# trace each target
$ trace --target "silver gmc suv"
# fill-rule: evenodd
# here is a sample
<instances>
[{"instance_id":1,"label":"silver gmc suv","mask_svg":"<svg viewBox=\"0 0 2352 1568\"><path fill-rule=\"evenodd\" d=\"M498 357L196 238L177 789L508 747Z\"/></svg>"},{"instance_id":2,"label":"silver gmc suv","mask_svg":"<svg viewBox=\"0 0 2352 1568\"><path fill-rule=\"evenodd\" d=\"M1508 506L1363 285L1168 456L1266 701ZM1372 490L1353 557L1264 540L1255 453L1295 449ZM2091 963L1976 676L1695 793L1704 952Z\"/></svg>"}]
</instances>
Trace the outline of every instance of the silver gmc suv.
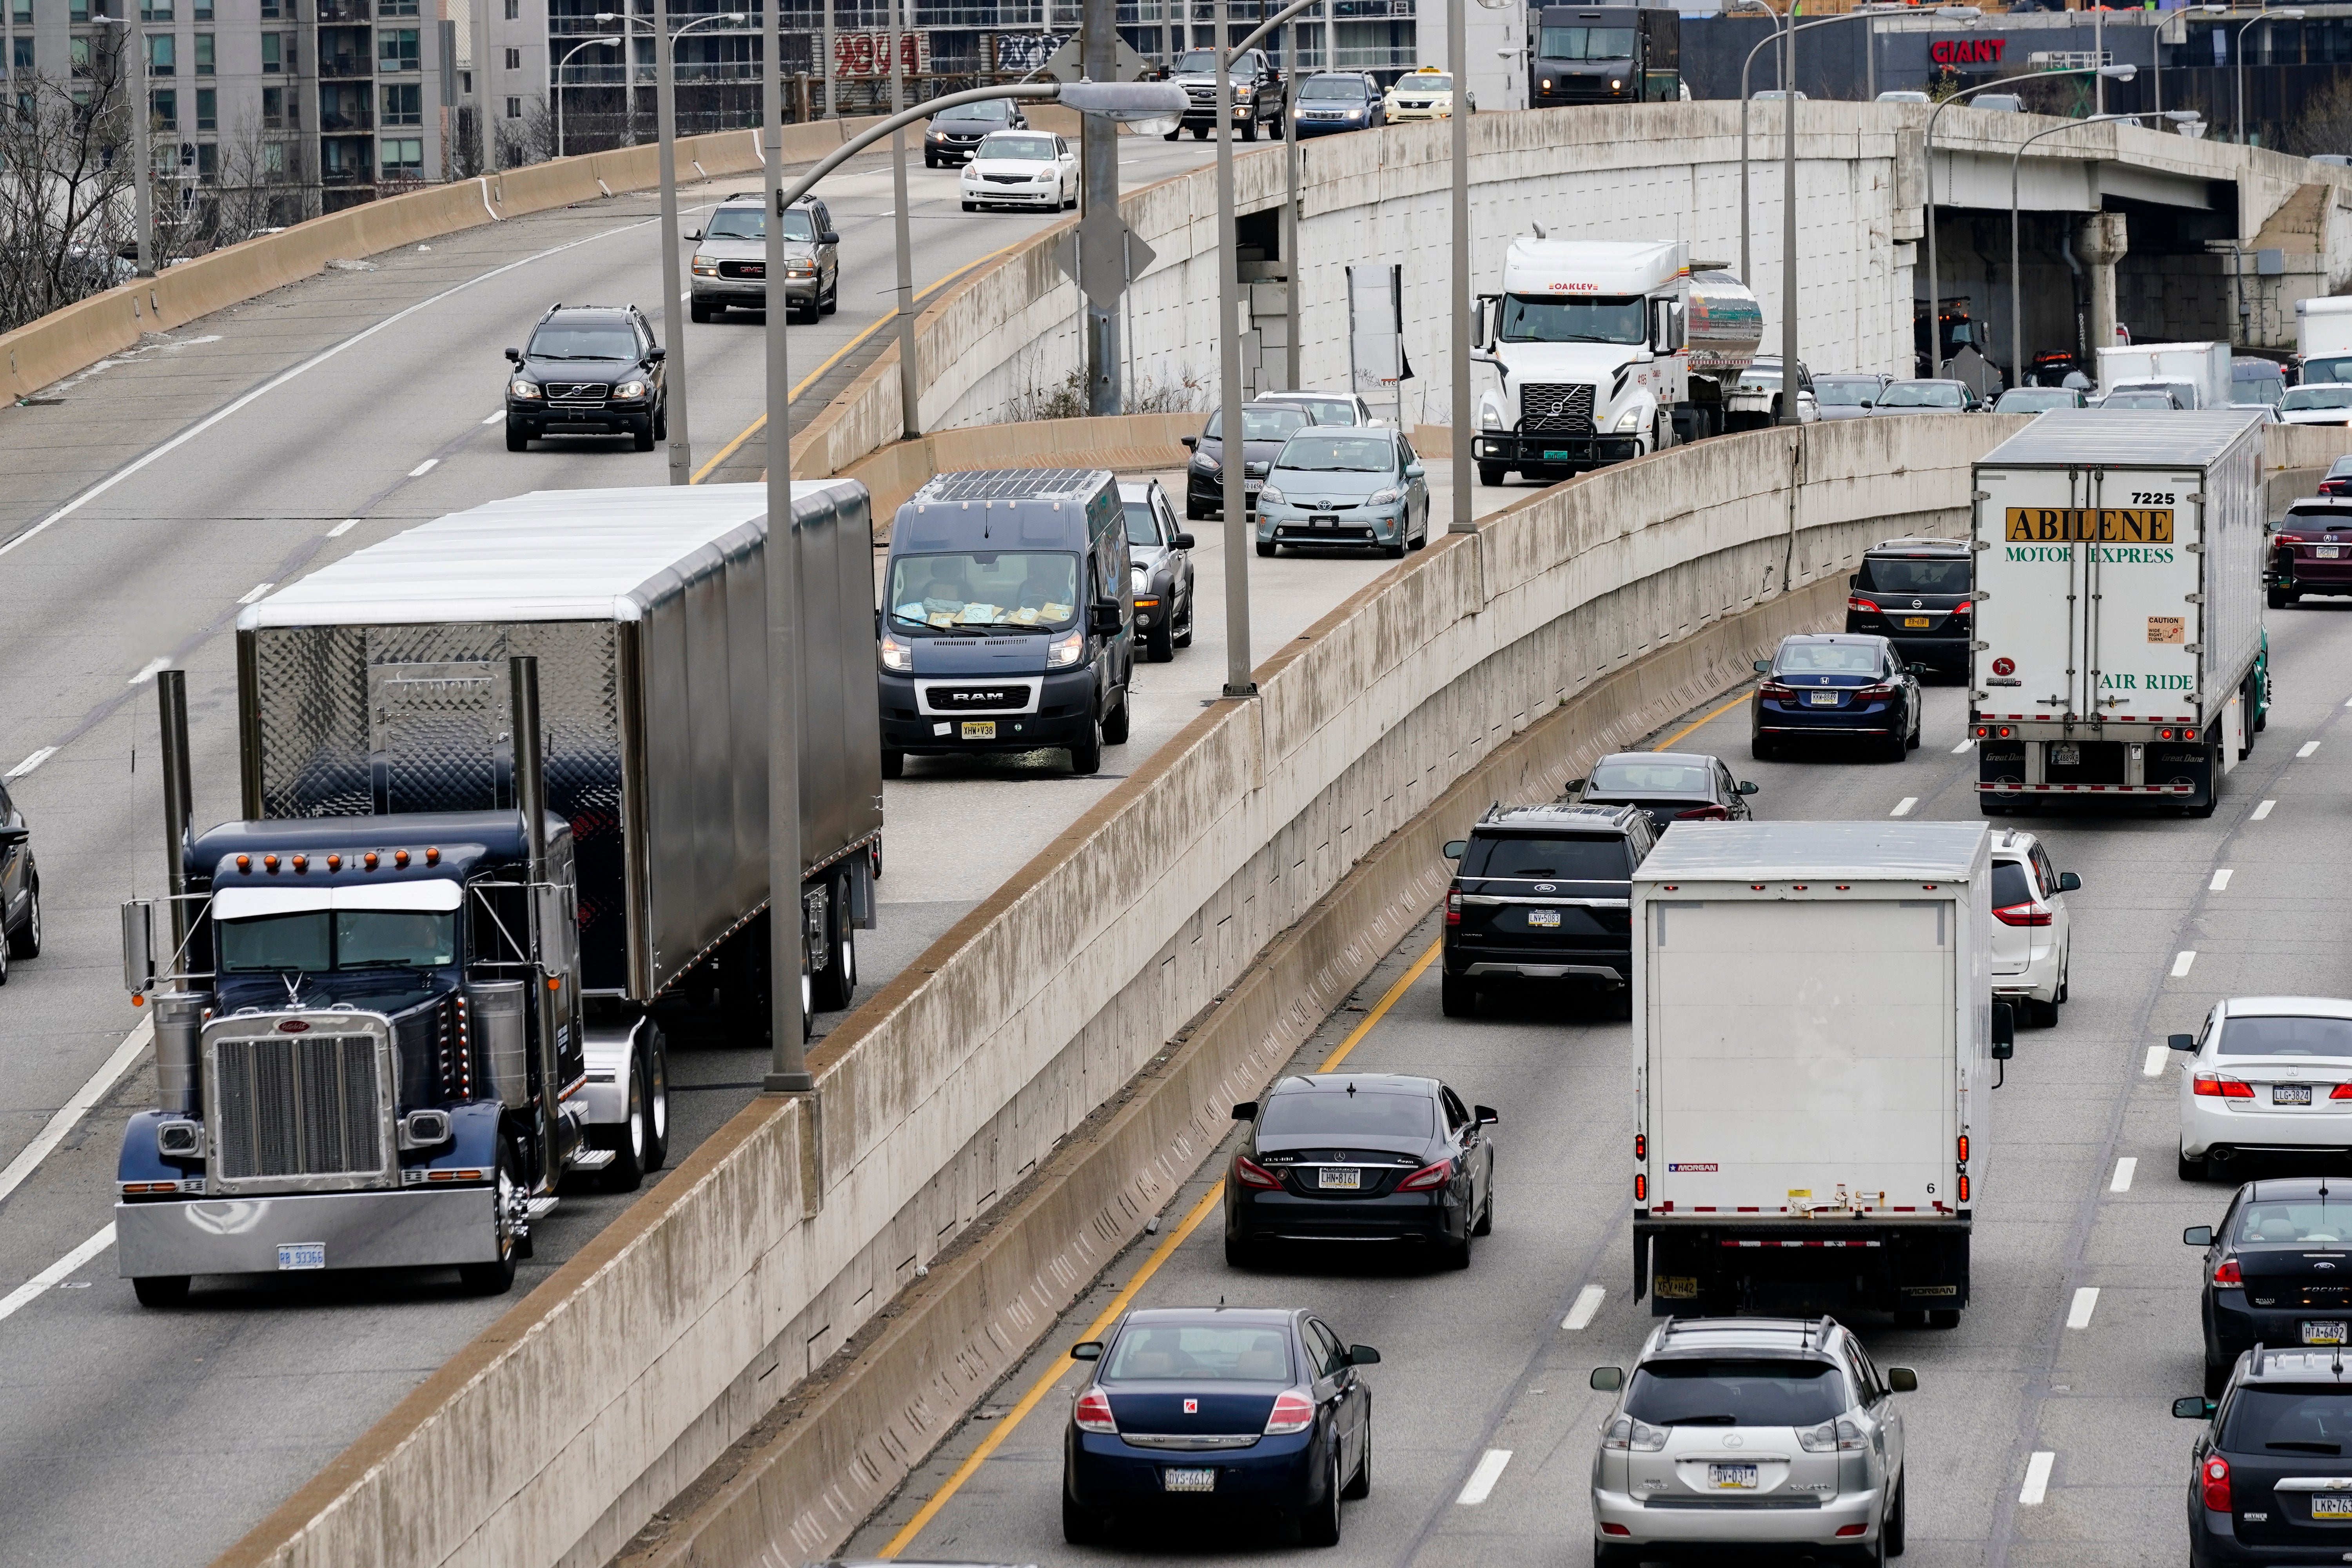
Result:
<instances>
[{"instance_id":1,"label":"silver gmc suv","mask_svg":"<svg viewBox=\"0 0 2352 1568\"><path fill-rule=\"evenodd\" d=\"M697 242L691 263L689 313L695 322L707 322L730 307L764 310L767 301L765 198L757 192L731 195L714 210L707 228L688 229L684 237ZM838 237L825 204L813 196L794 204L785 216L783 231L788 313L811 323L836 308L838 293Z\"/></svg>"},{"instance_id":2,"label":"silver gmc suv","mask_svg":"<svg viewBox=\"0 0 2352 1568\"><path fill-rule=\"evenodd\" d=\"M1667 1320L1650 1335L1630 1381L1620 1367L1595 1368L1591 1386L1622 1395L1602 1426L1591 1482L1595 1568L1628 1568L1648 1558L1741 1547L1813 1548L1873 1563L1903 1552L1905 1521L1903 1428L1890 1395L1917 1388L1910 1368L1890 1367L1883 1378L1858 1341L1833 1319L1767 1319Z\"/></svg>"}]
</instances>

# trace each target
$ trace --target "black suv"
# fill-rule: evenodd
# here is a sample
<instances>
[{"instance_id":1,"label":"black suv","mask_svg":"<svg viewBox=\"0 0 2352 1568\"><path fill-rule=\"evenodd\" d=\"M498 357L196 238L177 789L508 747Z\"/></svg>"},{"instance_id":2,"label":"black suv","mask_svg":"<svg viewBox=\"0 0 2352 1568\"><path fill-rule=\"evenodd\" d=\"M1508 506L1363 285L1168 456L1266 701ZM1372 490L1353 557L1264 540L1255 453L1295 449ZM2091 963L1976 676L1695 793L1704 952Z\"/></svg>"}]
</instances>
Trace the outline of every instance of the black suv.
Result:
<instances>
[{"instance_id":1,"label":"black suv","mask_svg":"<svg viewBox=\"0 0 2352 1568\"><path fill-rule=\"evenodd\" d=\"M1244 141L1255 142L1262 125L1275 140L1284 136L1283 81L1263 49L1252 48L1234 58L1230 74L1234 123ZM1175 141L1182 131L1190 130L1196 140L1205 140L1215 122L1216 50L1207 48L1189 49L1180 57L1169 79L1186 89L1188 102L1177 129L1166 132L1166 140Z\"/></svg>"},{"instance_id":2,"label":"black suv","mask_svg":"<svg viewBox=\"0 0 2352 1568\"><path fill-rule=\"evenodd\" d=\"M1441 1001L1447 1016L1473 1015L1482 986L1529 979L1568 979L1621 991L1631 977L1630 877L1656 842L1647 816L1638 805L1556 805L1489 808L1466 839L1447 843L1444 853L1458 864L1445 903Z\"/></svg>"},{"instance_id":3,"label":"black suv","mask_svg":"<svg viewBox=\"0 0 2352 1568\"><path fill-rule=\"evenodd\" d=\"M537 323L526 350L506 349L505 356L513 367L505 395L507 449L524 451L530 440L560 434L626 434L633 437L636 451L646 452L667 437L667 402L663 366L667 351L656 345L648 319L635 307L551 305Z\"/></svg>"},{"instance_id":4,"label":"black suv","mask_svg":"<svg viewBox=\"0 0 2352 1568\"><path fill-rule=\"evenodd\" d=\"M1945 672L1967 673L1973 624L1970 604L1972 559L1967 541L1906 537L1886 542L1866 551L1859 570L1852 575L1844 631L1886 637L1906 661L1927 664Z\"/></svg>"},{"instance_id":5,"label":"black suv","mask_svg":"<svg viewBox=\"0 0 2352 1568\"><path fill-rule=\"evenodd\" d=\"M2173 1402L2175 1416L2210 1422L2193 1444L2186 1500L2191 1563L2200 1568L2234 1564L2336 1562L2343 1554L2352 1521L2352 1384L2347 1384L2344 1345L2284 1348L2255 1344L2233 1367L2219 1398L2186 1396Z\"/></svg>"}]
</instances>

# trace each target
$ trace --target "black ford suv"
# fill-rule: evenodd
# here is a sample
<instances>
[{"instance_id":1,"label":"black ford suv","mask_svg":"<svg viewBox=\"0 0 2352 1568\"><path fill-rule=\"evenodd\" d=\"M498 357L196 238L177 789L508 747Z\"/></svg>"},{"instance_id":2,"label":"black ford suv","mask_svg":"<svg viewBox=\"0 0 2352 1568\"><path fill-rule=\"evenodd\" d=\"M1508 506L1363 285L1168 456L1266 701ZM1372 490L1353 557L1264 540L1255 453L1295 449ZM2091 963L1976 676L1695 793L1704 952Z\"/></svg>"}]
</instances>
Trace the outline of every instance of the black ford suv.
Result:
<instances>
[{"instance_id":1,"label":"black ford suv","mask_svg":"<svg viewBox=\"0 0 2352 1568\"><path fill-rule=\"evenodd\" d=\"M1555 805L1489 808L1466 838L1445 845L1445 855L1458 863L1445 904L1441 1002L1447 1016L1472 1016L1482 988L1531 979L1579 981L1611 992L1623 989L1631 976L1630 877L1656 841L1648 819L1639 805Z\"/></svg>"},{"instance_id":2,"label":"black ford suv","mask_svg":"<svg viewBox=\"0 0 2352 1568\"><path fill-rule=\"evenodd\" d=\"M1884 636L1906 659L1959 675L1968 671L1973 623L1971 609L1972 556L1966 540L1905 537L1886 542L1866 551L1859 571L1852 575L1844 631Z\"/></svg>"},{"instance_id":3,"label":"black ford suv","mask_svg":"<svg viewBox=\"0 0 2352 1568\"><path fill-rule=\"evenodd\" d=\"M507 449L523 452L530 440L556 435L631 435L636 451L646 452L667 437L667 403L663 367L667 351L656 345L649 320L635 306L585 306L554 304L541 316L525 349L508 348L504 354L512 366L505 398Z\"/></svg>"}]
</instances>

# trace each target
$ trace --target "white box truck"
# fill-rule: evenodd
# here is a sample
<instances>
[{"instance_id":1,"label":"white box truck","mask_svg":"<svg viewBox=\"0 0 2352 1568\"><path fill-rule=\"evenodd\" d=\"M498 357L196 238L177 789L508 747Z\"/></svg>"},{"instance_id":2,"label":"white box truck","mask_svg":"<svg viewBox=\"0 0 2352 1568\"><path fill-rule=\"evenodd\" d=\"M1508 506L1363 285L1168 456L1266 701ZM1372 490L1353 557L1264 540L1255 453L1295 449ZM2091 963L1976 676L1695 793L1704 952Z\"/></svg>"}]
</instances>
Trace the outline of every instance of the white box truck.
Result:
<instances>
[{"instance_id":1,"label":"white box truck","mask_svg":"<svg viewBox=\"0 0 2352 1568\"><path fill-rule=\"evenodd\" d=\"M2189 816L2210 816L2223 775L2248 750L2258 704L2263 613L2263 426L2253 412L2056 411L2045 415L1974 464L1975 639L1971 649L1970 732L1978 746L1979 805L1989 816L2053 794L2137 798L2173 805Z\"/></svg>"},{"instance_id":2,"label":"white box truck","mask_svg":"<svg viewBox=\"0 0 2352 1568\"><path fill-rule=\"evenodd\" d=\"M2011 1047L2007 1008L1990 997L1989 831L1980 824L1895 821L1676 824L1632 877L1637 1068L1633 1186L1635 1289L1660 1314L1886 1310L1952 1327L1969 1299L1971 1219L1985 1179L1988 1095Z\"/></svg>"},{"instance_id":3,"label":"white box truck","mask_svg":"<svg viewBox=\"0 0 2352 1568\"><path fill-rule=\"evenodd\" d=\"M2109 347L2097 350L2099 390L2104 395L2128 389L2169 390L2186 409L2224 408L2231 401L2231 350L2225 342L2200 342Z\"/></svg>"},{"instance_id":4,"label":"white box truck","mask_svg":"<svg viewBox=\"0 0 2352 1568\"><path fill-rule=\"evenodd\" d=\"M2296 363L2300 384L2352 383L2352 296L2329 296L2304 299L2296 303L2297 327Z\"/></svg>"}]
</instances>

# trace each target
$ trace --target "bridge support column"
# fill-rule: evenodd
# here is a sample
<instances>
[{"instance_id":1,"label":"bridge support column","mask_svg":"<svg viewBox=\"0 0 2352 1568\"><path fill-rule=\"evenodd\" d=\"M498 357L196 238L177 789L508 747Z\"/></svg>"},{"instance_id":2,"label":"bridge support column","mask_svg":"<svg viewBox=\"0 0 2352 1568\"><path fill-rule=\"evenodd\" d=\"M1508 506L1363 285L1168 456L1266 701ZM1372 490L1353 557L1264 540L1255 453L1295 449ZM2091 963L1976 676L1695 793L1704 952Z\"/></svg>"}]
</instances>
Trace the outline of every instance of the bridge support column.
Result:
<instances>
[{"instance_id":1,"label":"bridge support column","mask_svg":"<svg viewBox=\"0 0 2352 1568\"><path fill-rule=\"evenodd\" d=\"M2087 284L2089 324L2086 347L2093 362L2084 369L2095 378L2097 350L2116 344L2117 306L2116 266L2129 250L2126 214L2101 212L2083 219L2075 238L2076 255L2088 270Z\"/></svg>"}]
</instances>

